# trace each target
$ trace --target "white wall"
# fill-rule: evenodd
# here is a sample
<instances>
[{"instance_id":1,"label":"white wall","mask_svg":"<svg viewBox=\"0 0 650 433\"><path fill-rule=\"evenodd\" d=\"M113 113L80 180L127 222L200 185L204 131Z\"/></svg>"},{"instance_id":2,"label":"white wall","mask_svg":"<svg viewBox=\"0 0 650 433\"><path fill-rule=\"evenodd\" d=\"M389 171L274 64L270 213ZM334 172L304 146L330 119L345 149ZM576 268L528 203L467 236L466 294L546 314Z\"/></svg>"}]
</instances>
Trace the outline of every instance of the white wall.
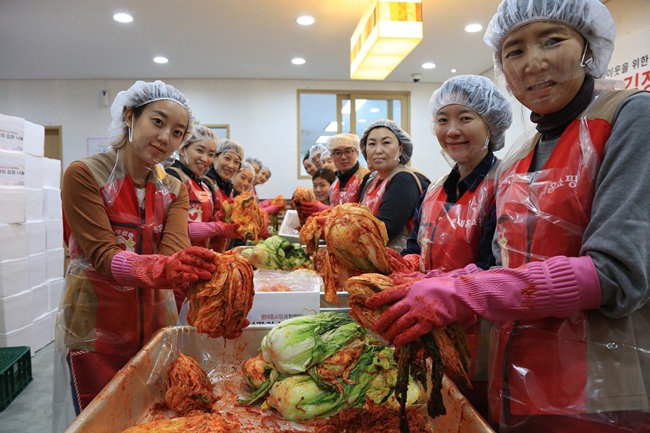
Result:
<instances>
[{"instance_id":1,"label":"white wall","mask_svg":"<svg viewBox=\"0 0 650 433\"><path fill-rule=\"evenodd\" d=\"M247 154L257 156L271 167L273 175L269 182L257 190L262 197L272 197L278 194L289 196L298 185L309 186L310 181L297 179L297 89L411 91L411 134L414 144L413 166L433 179L449 172L449 167L439 153L439 145L430 130L429 98L438 85L426 83L403 83L335 81L236 80L182 79L167 81L185 93L190 100L197 119L202 123L230 123L231 137L244 146ZM72 161L86 156L86 138L105 137L110 120L109 107L102 107L100 103L100 90L108 90L111 101L118 91L128 88L135 80L0 80L0 113L22 117L39 124L62 126L64 168ZM612 13L618 28L618 34L622 37L650 25L650 0L609 0L606 5ZM507 135L507 146L497 154L502 157L515 139L530 125L527 112L514 100L514 123ZM488 70L483 73L493 79L492 71Z\"/></svg>"}]
</instances>

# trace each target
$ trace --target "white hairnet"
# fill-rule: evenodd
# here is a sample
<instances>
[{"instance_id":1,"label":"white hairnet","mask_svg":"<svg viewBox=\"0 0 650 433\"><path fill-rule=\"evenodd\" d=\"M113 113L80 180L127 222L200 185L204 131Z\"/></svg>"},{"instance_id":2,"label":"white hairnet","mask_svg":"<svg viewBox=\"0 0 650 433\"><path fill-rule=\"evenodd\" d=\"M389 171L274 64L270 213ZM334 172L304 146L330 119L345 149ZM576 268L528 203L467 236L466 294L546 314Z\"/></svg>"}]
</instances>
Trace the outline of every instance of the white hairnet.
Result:
<instances>
[{"instance_id":1,"label":"white hairnet","mask_svg":"<svg viewBox=\"0 0 650 433\"><path fill-rule=\"evenodd\" d=\"M244 162L244 151L243 147L236 142L232 140L228 139L223 139L218 142L217 155L226 152L231 152L239 156L240 160Z\"/></svg>"},{"instance_id":2,"label":"white hairnet","mask_svg":"<svg viewBox=\"0 0 650 433\"><path fill-rule=\"evenodd\" d=\"M110 143L116 143L122 139L127 128L123 114L126 108L136 108L155 101L166 100L175 102L182 106L188 113L188 127L184 139L186 139L191 136L195 119L192 111L189 105L189 101L183 93L173 87L159 80L152 82L136 81L128 90L120 91L116 96L111 107L112 122L109 128L109 137Z\"/></svg>"},{"instance_id":3,"label":"white hairnet","mask_svg":"<svg viewBox=\"0 0 650 433\"><path fill-rule=\"evenodd\" d=\"M512 115L510 103L491 80L486 77L477 75L459 75L445 81L440 88L433 92L430 102L430 106L434 122L437 112L443 107L454 104L462 105L471 109L481 116L489 126L490 132L490 150L495 151L502 149L505 143L505 132L510 127L512 120Z\"/></svg>"},{"instance_id":4,"label":"white hairnet","mask_svg":"<svg viewBox=\"0 0 650 433\"><path fill-rule=\"evenodd\" d=\"M251 164L256 163L261 170L263 164L261 160L259 158L253 157L248 157L244 160L247 162Z\"/></svg>"},{"instance_id":5,"label":"white hairnet","mask_svg":"<svg viewBox=\"0 0 650 433\"><path fill-rule=\"evenodd\" d=\"M322 152L320 157L321 161L323 161L328 158L332 158L331 152L328 150L324 150L326 151Z\"/></svg>"},{"instance_id":6,"label":"white hairnet","mask_svg":"<svg viewBox=\"0 0 650 433\"><path fill-rule=\"evenodd\" d=\"M340 133L342 134L337 134L328 138L326 144L327 149L332 150L339 147L353 147L358 150L360 150L359 138L358 135L349 133Z\"/></svg>"},{"instance_id":7,"label":"white hairnet","mask_svg":"<svg viewBox=\"0 0 650 433\"><path fill-rule=\"evenodd\" d=\"M309 157L310 161L312 160L315 155L320 153L321 154L327 150L327 149L323 144L317 143L310 148L309 153Z\"/></svg>"},{"instance_id":8,"label":"white hairnet","mask_svg":"<svg viewBox=\"0 0 650 433\"><path fill-rule=\"evenodd\" d=\"M504 0L490 22L483 39L494 51L495 69L502 71L501 54L501 46L506 36L514 30L528 23L538 21L555 21L563 23L580 33L588 42L593 55L593 60L588 66L588 73L598 79L605 75L614 47L614 42L616 31L614 22L607 8L598 0Z\"/></svg>"},{"instance_id":9,"label":"white hairnet","mask_svg":"<svg viewBox=\"0 0 650 433\"><path fill-rule=\"evenodd\" d=\"M192 135L180 148L186 147L191 144L195 142L202 141L210 141L218 145L219 140L217 136L212 129L202 125L195 125L193 131Z\"/></svg>"},{"instance_id":10,"label":"white hairnet","mask_svg":"<svg viewBox=\"0 0 650 433\"><path fill-rule=\"evenodd\" d=\"M238 172L240 172L244 170L249 170L252 174L254 177L256 173L254 168L249 162L243 161L245 162L242 162Z\"/></svg>"},{"instance_id":11,"label":"white hairnet","mask_svg":"<svg viewBox=\"0 0 650 433\"><path fill-rule=\"evenodd\" d=\"M406 164L410 160L413 152L413 145L410 137L395 121L387 119L382 119L376 121L369 125L363 133L360 139L360 147L364 157L367 159L366 154L366 143L369 132L374 129L380 127L385 127L389 129L397 136L399 143L403 145L404 149L400 156L400 164Z\"/></svg>"}]
</instances>

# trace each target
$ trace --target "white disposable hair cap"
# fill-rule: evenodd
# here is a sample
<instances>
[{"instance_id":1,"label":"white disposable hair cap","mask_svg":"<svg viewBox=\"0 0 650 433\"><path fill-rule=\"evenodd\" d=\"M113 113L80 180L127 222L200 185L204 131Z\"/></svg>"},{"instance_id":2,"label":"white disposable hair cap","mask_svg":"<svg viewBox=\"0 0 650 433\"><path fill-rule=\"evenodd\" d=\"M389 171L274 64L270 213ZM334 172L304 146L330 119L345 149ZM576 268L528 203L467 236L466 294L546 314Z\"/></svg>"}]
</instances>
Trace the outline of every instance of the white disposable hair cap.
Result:
<instances>
[{"instance_id":1,"label":"white disposable hair cap","mask_svg":"<svg viewBox=\"0 0 650 433\"><path fill-rule=\"evenodd\" d=\"M447 105L463 105L473 110L485 120L490 130L490 140L489 149L494 152L503 148L505 143L505 133L512 123L512 113L510 103L493 82L486 77L477 75L459 75L445 81L440 88L434 91L430 100L430 104L434 125L438 111Z\"/></svg>"},{"instance_id":2,"label":"white disposable hair cap","mask_svg":"<svg viewBox=\"0 0 650 433\"><path fill-rule=\"evenodd\" d=\"M309 159L312 160L314 156L315 155L319 153L321 154L327 150L327 148L322 144L319 143L312 146L309 151Z\"/></svg>"},{"instance_id":3,"label":"white disposable hair cap","mask_svg":"<svg viewBox=\"0 0 650 433\"><path fill-rule=\"evenodd\" d=\"M506 36L514 30L528 23L539 21L555 21L566 24L581 34L589 44L592 54L592 60L587 66L588 73L596 78L603 77L607 71L608 66L614 47L616 28L612 17L605 5L598 0L504 0L499 6L498 10L488 25L483 41L494 50L495 71L502 72L501 52L502 44Z\"/></svg>"},{"instance_id":4,"label":"white disposable hair cap","mask_svg":"<svg viewBox=\"0 0 650 433\"><path fill-rule=\"evenodd\" d=\"M185 143L181 148L186 147L191 144L195 142L202 141L212 141L217 147L219 140L217 136L212 129L202 125L195 125L192 135Z\"/></svg>"},{"instance_id":5,"label":"white disposable hair cap","mask_svg":"<svg viewBox=\"0 0 650 433\"><path fill-rule=\"evenodd\" d=\"M253 166L248 162L244 161L245 162L242 162L238 172L240 172L244 170L248 170L253 174L251 175L255 176L255 170Z\"/></svg>"},{"instance_id":6,"label":"white disposable hair cap","mask_svg":"<svg viewBox=\"0 0 650 433\"><path fill-rule=\"evenodd\" d=\"M336 148L341 147L353 147L358 150L360 150L360 139L358 135L350 133L342 133L331 136L327 139L326 146L330 151Z\"/></svg>"},{"instance_id":7,"label":"white disposable hair cap","mask_svg":"<svg viewBox=\"0 0 650 433\"><path fill-rule=\"evenodd\" d=\"M360 139L360 147L363 155L367 160L366 151L366 143L369 132L374 129L380 127L384 127L389 129L397 136L399 143L403 145L403 152L401 152L399 159L401 164L406 164L410 160L413 153L413 144L410 137L395 121L388 119L381 119L374 122L367 127Z\"/></svg>"},{"instance_id":8,"label":"white disposable hair cap","mask_svg":"<svg viewBox=\"0 0 650 433\"><path fill-rule=\"evenodd\" d=\"M223 139L219 141L216 155L226 152L231 152L239 156L240 160L244 162L244 148L236 142L232 140L228 139Z\"/></svg>"},{"instance_id":9,"label":"white disposable hair cap","mask_svg":"<svg viewBox=\"0 0 650 433\"><path fill-rule=\"evenodd\" d=\"M122 139L127 128L124 117L124 111L128 108L137 108L152 102L163 100L167 100L172 101L182 106L188 112L188 126L184 137L184 141L192 135L195 119L188 100L184 94L172 86L165 83L162 81L158 80L153 82L137 81L127 90L121 91L117 94L111 107L111 111L112 121L109 127L109 139L111 143L115 143Z\"/></svg>"}]
</instances>

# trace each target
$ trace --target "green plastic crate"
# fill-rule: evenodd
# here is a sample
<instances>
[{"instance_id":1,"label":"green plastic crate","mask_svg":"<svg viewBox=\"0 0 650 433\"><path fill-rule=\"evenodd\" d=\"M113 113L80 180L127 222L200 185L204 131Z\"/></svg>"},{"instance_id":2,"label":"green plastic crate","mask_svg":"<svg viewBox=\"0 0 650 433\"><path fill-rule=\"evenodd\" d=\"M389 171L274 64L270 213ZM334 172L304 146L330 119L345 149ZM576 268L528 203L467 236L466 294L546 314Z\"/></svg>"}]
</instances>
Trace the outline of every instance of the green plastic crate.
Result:
<instances>
[{"instance_id":1,"label":"green plastic crate","mask_svg":"<svg viewBox=\"0 0 650 433\"><path fill-rule=\"evenodd\" d=\"M10 404L33 379L32 374L31 363L30 348L25 346L11 347L0 348L0 412L4 411Z\"/></svg>"}]
</instances>

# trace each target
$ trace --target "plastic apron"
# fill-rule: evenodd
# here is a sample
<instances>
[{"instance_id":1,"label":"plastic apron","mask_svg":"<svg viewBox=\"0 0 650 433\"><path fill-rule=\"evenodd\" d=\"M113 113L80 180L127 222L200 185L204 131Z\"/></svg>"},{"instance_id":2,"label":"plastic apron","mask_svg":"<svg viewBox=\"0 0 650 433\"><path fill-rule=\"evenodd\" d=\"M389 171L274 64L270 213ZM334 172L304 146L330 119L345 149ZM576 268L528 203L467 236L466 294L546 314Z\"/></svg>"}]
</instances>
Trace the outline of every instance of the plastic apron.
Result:
<instances>
[{"instance_id":1,"label":"plastic apron","mask_svg":"<svg viewBox=\"0 0 650 433\"><path fill-rule=\"evenodd\" d=\"M406 167L400 164L395 167L384 180L376 176L370 179L364 189L361 199L361 204L367 205L375 217L377 216L387 187L393 177L398 173L406 171L412 174L421 192L422 190L421 185L418 178ZM408 237L414 225L412 215L407 222L401 233L394 237L386 246L399 252L405 248Z\"/></svg>"},{"instance_id":2,"label":"plastic apron","mask_svg":"<svg viewBox=\"0 0 650 433\"><path fill-rule=\"evenodd\" d=\"M347 203L355 203L359 201L360 189L363 177L368 171L364 172L360 167L351 177L346 184L344 188L340 188L340 182L338 178L335 179L330 188L330 205L334 206Z\"/></svg>"},{"instance_id":3,"label":"plastic apron","mask_svg":"<svg viewBox=\"0 0 650 433\"><path fill-rule=\"evenodd\" d=\"M650 362L650 351L635 339L640 335L647 335L650 331L648 305L627 318L615 320L607 318L598 311L583 312L566 319L553 318L495 324L492 333L490 366L489 400L492 419L501 423L501 431L536 431L533 426L554 416L592 414L601 412L649 410L641 364ZM510 159L513 163L503 162L497 193L497 235L504 266L514 268L531 261L540 261L555 255L578 256L584 232L589 221L596 177L601 163L603 150L611 130L611 120L621 101L631 93L614 93L603 90L579 120L574 120L563 133L542 170L529 173L538 134ZM609 421L604 414L590 431L607 431ZM574 427L561 428L558 423L553 431L573 431ZM530 419L530 415L546 415Z\"/></svg>"},{"instance_id":4,"label":"plastic apron","mask_svg":"<svg viewBox=\"0 0 650 433\"><path fill-rule=\"evenodd\" d=\"M83 409L92 399L159 329L175 324L177 316L172 290L158 290L120 286L112 278L97 273L76 241L64 215L64 237L70 252L71 261L66 272L66 287L59 306L55 336L55 373L53 416L53 431L60 431L69 424L70 390L70 374L73 376L76 399ZM155 166L146 185L144 202L141 210L132 180L126 175L118 153L112 150L83 160L97 180L116 239L123 249L141 254L157 253L167 210L176 196L161 179L165 174L161 167ZM114 163L112 171L107 168Z\"/></svg>"},{"instance_id":5,"label":"plastic apron","mask_svg":"<svg viewBox=\"0 0 650 433\"><path fill-rule=\"evenodd\" d=\"M222 209L224 201L232 201L233 198L232 193L228 195L222 190L218 186L215 181L215 186L213 194L214 210L215 213ZM225 252L228 247L230 243L230 238L212 237L209 244L211 249L215 251L220 253Z\"/></svg>"}]
</instances>

